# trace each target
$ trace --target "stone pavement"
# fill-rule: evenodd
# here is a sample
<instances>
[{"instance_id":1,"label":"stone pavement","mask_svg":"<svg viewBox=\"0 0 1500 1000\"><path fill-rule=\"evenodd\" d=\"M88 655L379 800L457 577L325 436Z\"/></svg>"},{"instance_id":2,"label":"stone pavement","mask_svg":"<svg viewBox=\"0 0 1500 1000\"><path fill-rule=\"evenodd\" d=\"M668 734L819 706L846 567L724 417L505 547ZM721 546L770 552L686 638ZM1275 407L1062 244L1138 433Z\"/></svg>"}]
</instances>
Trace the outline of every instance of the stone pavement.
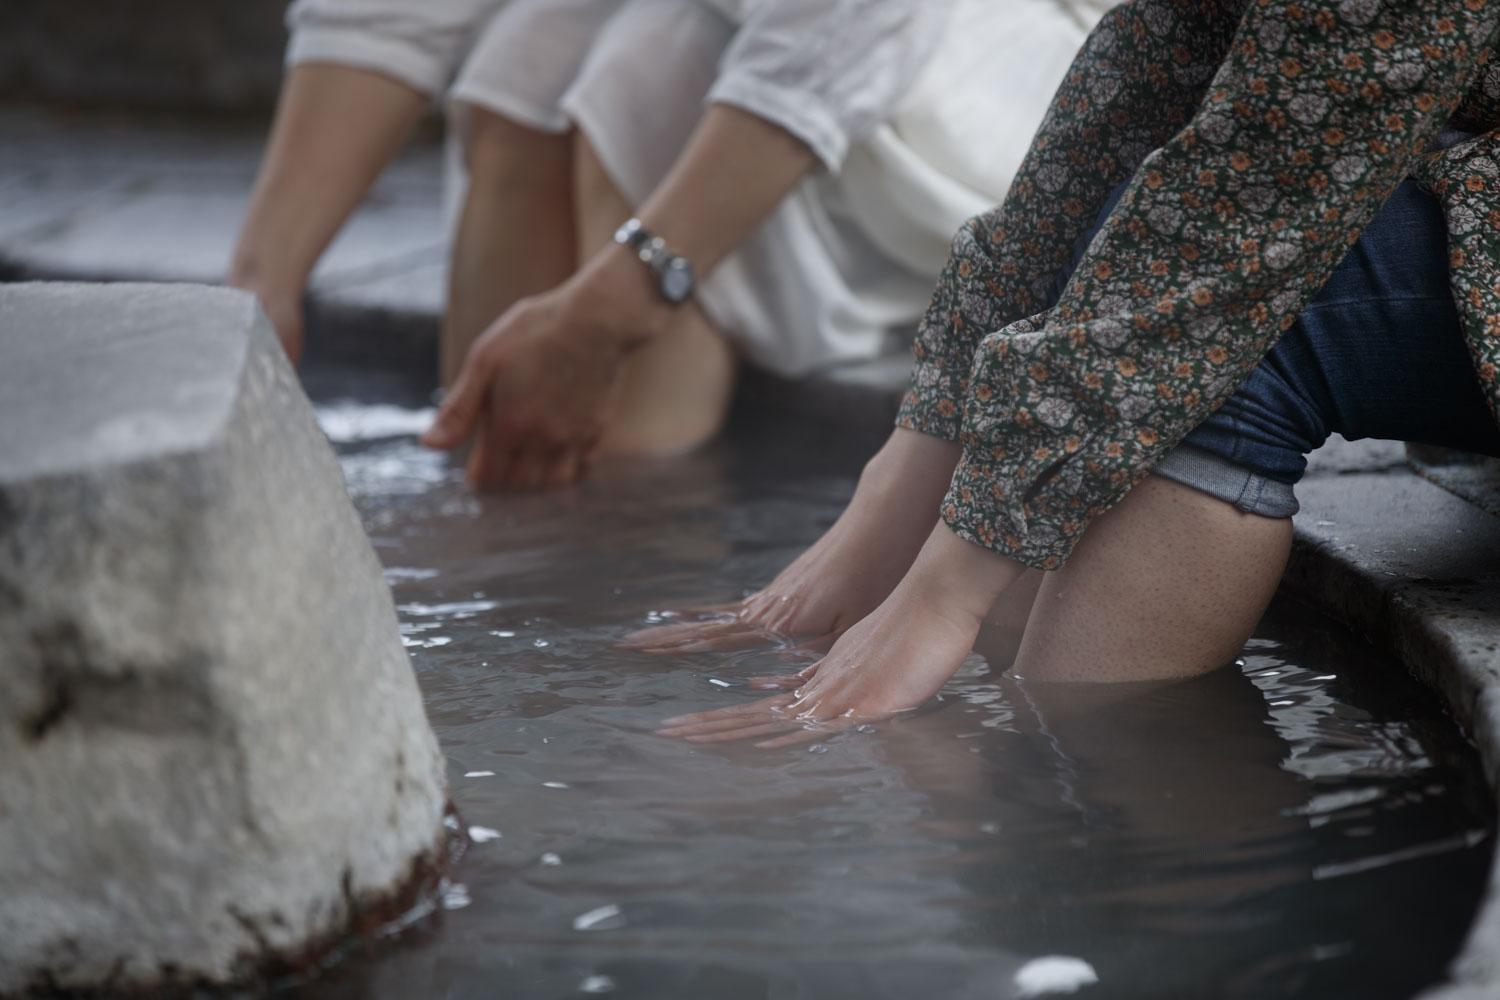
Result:
<instances>
[{"instance_id":1,"label":"stone pavement","mask_svg":"<svg viewBox=\"0 0 1500 1000\"><path fill-rule=\"evenodd\" d=\"M1305 485L1287 588L1399 653L1412 670L1443 692L1480 748L1494 782L1500 782L1500 523L1483 471L1413 471L1397 443L1335 441L1315 456ZM258 137L242 130L72 121L38 113L0 112L0 270L29 276L212 280L222 273L258 153ZM313 281L309 317L311 374L321 359L384 373L396 384L424 393L432 383L433 345L443 280L439 149L431 145L410 151L381 181L372 198L334 247ZM886 434L909 366L904 355L794 383L751 372L742 384L737 406L743 415L797 426L799 432L857 438L872 447ZM1500 872L1495 890L1447 991L1432 994L1445 1000L1500 996Z\"/></svg>"},{"instance_id":2,"label":"stone pavement","mask_svg":"<svg viewBox=\"0 0 1500 1000\"><path fill-rule=\"evenodd\" d=\"M91 115L75 117L39 109L0 110L0 278L217 282L223 278L260 154L261 134L242 122L218 125L202 118L129 120ZM440 145L418 142L391 167L332 246L312 278L308 304L308 362L316 371L324 362L405 372L415 384L430 385L436 362L435 340L446 274ZM762 373L749 373L741 390L742 404L761 411L773 410L836 428L888 421L905 381L905 351L898 356L847 368L796 386Z\"/></svg>"}]
</instances>

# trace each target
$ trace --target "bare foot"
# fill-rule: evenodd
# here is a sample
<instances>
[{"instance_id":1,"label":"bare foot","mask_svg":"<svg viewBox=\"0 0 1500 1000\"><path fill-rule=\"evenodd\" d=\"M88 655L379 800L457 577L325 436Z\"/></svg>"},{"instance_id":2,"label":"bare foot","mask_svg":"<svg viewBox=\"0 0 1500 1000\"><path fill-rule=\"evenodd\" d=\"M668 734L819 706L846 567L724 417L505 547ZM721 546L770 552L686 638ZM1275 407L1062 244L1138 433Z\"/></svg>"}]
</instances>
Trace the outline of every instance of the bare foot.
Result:
<instances>
[{"instance_id":1,"label":"bare foot","mask_svg":"<svg viewBox=\"0 0 1500 1000\"><path fill-rule=\"evenodd\" d=\"M762 590L734 606L688 612L695 620L642 630L625 638L624 648L666 654L747 648L780 638L800 638L813 648L825 647L882 603L908 570L929 535L959 455L959 445L899 428L865 469L853 499L833 527Z\"/></svg>"}]
</instances>

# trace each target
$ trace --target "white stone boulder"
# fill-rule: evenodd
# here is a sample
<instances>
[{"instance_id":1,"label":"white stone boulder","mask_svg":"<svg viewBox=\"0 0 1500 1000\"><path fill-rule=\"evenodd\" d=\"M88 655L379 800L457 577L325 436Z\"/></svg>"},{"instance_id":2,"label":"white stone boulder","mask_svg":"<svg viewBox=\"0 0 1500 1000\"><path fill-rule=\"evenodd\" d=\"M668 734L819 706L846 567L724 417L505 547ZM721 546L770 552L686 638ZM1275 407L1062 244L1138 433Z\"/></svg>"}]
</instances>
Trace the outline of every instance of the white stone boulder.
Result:
<instances>
[{"instance_id":1,"label":"white stone boulder","mask_svg":"<svg viewBox=\"0 0 1500 1000\"><path fill-rule=\"evenodd\" d=\"M446 858L444 766L398 633L389 591L306 399L251 295L203 286L0 284L0 993L140 990L242 982L314 960L349 931L390 917L431 887Z\"/></svg>"}]
</instances>

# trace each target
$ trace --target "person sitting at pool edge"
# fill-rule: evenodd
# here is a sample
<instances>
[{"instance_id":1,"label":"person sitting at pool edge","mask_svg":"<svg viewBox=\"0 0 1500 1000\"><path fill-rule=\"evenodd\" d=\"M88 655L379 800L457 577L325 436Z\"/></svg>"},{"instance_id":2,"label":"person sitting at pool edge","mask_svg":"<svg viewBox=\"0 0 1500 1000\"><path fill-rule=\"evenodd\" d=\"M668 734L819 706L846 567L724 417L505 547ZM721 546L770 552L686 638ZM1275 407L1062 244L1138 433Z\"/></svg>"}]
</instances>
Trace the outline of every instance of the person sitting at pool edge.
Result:
<instances>
[{"instance_id":1,"label":"person sitting at pool edge","mask_svg":"<svg viewBox=\"0 0 1500 1000\"><path fill-rule=\"evenodd\" d=\"M1295 484L1310 452L1332 433L1422 441L1499 455L1500 319L1500 71L1492 64L1500 7L1489 0L1258 0L1254 3L1133 0L1103 18L1067 74L1004 205L963 227L919 333L916 368L892 438L867 466L846 513L818 543L739 609L734 621L687 622L636 634L633 646L664 652L722 648L770 632L832 641L828 654L762 701L669 721L664 732L691 739L786 742L911 708L931 697L958 667L987 616L1012 628L1015 671L1029 680L1165 680L1214 670L1238 654L1277 586L1289 553Z\"/></svg>"},{"instance_id":2,"label":"person sitting at pool edge","mask_svg":"<svg viewBox=\"0 0 1500 1000\"><path fill-rule=\"evenodd\" d=\"M712 436L724 421L739 356L788 377L873 356L919 319L956 227L1003 196L1050 96L1088 28L1115 0L996 4L986 0L363 0L301 0L291 8L290 69L266 156L232 263L231 283L258 292L291 357L301 353L301 295L316 259L425 109L453 76L449 112L467 176L457 220L442 337L443 380L450 384L470 357L448 409L488 397L506 402L484 425L469 458L470 479L483 488L525 488L566 483L581 475L595 444L616 455L687 451ZM599 364L615 375L601 400L574 400L566 385ZM591 420L589 439L558 438L551 430ZM428 440L446 447L460 435L445 423Z\"/></svg>"}]
</instances>

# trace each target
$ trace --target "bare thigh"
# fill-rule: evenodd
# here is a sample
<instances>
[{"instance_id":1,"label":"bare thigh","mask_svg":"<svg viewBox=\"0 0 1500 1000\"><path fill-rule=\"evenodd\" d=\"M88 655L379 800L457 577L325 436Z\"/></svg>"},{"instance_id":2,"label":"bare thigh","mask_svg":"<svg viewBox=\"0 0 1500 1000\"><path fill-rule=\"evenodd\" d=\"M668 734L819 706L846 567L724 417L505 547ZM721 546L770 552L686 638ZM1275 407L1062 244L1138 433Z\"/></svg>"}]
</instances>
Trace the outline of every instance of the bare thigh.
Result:
<instances>
[{"instance_id":1,"label":"bare thigh","mask_svg":"<svg viewBox=\"0 0 1500 1000\"><path fill-rule=\"evenodd\" d=\"M577 257L572 190L572 137L547 133L517 123L477 106L466 106L462 114L467 185L452 254L447 302L441 342L443 384L453 383L473 342L504 312L522 298L544 292L563 282L573 272Z\"/></svg>"},{"instance_id":2,"label":"bare thigh","mask_svg":"<svg viewBox=\"0 0 1500 1000\"><path fill-rule=\"evenodd\" d=\"M1172 481L1151 476L1135 487L1122 503L1092 524L1064 568L1042 577L1015 663L1015 671L1029 680L1110 682L1178 679L1204 673L1231 662L1243 647L1276 591L1290 552L1292 521L1242 513L1228 503Z\"/></svg>"}]
</instances>

